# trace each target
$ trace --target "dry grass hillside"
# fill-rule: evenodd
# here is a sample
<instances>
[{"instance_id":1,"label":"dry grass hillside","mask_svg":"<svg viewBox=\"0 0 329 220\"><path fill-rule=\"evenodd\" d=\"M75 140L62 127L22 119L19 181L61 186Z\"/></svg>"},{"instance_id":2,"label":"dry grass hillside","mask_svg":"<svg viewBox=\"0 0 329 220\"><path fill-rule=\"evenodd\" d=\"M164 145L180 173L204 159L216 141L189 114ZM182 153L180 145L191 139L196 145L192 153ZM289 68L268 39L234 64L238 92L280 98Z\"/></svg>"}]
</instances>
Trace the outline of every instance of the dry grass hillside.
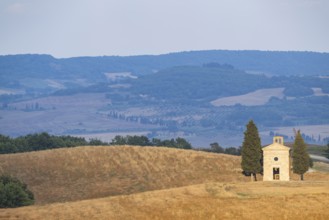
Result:
<instances>
[{"instance_id":1,"label":"dry grass hillside","mask_svg":"<svg viewBox=\"0 0 329 220\"><path fill-rule=\"evenodd\" d=\"M249 178L242 176L240 168L240 157L227 155L166 148L121 146L113 147L82 147L66 149L60 149L26 153L4 155L0 155L0 172L12 174L27 183L29 187L34 193L37 204L44 204L58 202L63 202L97 198L118 195L131 194L141 192L185 186L210 182L224 182L249 181Z\"/></svg>"},{"instance_id":2,"label":"dry grass hillside","mask_svg":"<svg viewBox=\"0 0 329 220\"><path fill-rule=\"evenodd\" d=\"M329 181L328 164L315 162L314 171L305 174L305 181L297 181L299 176L293 175L291 182L249 182L251 178L241 175L240 164L240 157L227 155L165 148L145 147L118 146L114 147L82 147L6 155L0 155L0 173L9 173L26 182L36 197L36 205L12 209L0 209L0 219L126 219L193 219L318 219L329 219Z\"/></svg>"},{"instance_id":3,"label":"dry grass hillside","mask_svg":"<svg viewBox=\"0 0 329 220\"><path fill-rule=\"evenodd\" d=\"M98 219L131 220L139 219L143 220L172 219L200 220L221 219L267 219L277 219L278 220L287 219L291 220L296 219L329 219L329 181L315 182L310 181L300 182L291 181L293 182L264 182L232 183L208 183L184 187L139 193L131 195L124 195L91 200L87 200L74 202L49 204L41 206L35 206L12 209L3 209L0 213L0 219Z\"/></svg>"}]
</instances>

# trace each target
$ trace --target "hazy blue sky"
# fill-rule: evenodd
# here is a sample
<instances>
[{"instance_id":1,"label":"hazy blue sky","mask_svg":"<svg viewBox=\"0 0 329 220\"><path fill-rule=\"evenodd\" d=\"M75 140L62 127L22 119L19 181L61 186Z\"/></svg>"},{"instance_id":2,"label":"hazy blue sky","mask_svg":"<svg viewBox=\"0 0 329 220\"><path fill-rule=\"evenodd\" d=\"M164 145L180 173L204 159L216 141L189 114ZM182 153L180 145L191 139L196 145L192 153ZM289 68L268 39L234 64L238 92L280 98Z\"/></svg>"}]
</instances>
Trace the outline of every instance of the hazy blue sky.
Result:
<instances>
[{"instance_id":1,"label":"hazy blue sky","mask_svg":"<svg viewBox=\"0 0 329 220\"><path fill-rule=\"evenodd\" d=\"M111 55L159 54L178 51L218 49L243 50L247 49L266 50L288 50L329 52L329 0L16 0L0 0L0 54L42 53L59 57Z\"/></svg>"}]
</instances>

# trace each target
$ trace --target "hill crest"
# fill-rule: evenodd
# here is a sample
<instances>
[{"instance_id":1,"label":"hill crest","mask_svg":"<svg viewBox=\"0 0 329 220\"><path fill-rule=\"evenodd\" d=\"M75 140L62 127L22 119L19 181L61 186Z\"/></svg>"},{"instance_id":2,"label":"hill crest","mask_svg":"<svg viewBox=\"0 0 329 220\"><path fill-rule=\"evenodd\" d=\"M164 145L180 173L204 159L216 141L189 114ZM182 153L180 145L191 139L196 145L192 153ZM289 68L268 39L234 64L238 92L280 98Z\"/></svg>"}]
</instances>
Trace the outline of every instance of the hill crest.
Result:
<instances>
[{"instance_id":1,"label":"hill crest","mask_svg":"<svg viewBox=\"0 0 329 220\"><path fill-rule=\"evenodd\" d=\"M60 149L5 155L0 155L0 172L8 173L16 176L25 182L35 195L37 204L73 201L117 195L131 194L139 192L171 188L217 181L221 182L244 181L250 180L241 174L240 163L240 157L234 156L168 148L121 146L113 146L111 147L81 147L65 149Z\"/></svg>"}]
</instances>

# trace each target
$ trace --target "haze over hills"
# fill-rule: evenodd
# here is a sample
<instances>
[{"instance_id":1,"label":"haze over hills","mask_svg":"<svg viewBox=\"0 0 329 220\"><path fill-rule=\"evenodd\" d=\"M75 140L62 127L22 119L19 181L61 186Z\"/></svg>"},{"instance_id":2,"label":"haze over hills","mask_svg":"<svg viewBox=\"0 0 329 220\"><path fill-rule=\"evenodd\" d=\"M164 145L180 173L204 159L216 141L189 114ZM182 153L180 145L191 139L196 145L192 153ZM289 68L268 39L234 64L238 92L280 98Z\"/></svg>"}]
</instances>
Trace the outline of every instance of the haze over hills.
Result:
<instances>
[{"instance_id":1,"label":"haze over hills","mask_svg":"<svg viewBox=\"0 0 329 220\"><path fill-rule=\"evenodd\" d=\"M87 136L94 135L107 141L117 134L144 134L150 137L171 138L183 136L197 146L206 146L215 141L225 146L238 146L241 142L244 126L250 118L255 120L265 141L270 140L272 135L287 128L290 132L280 133L290 139L293 127L310 126L314 128L312 133L305 133L308 142L326 143L328 136L329 114L327 110L329 106L329 53L301 52L237 51L193 51L154 56L110 57L82 57L58 59L48 55L22 55L0 56L0 120L1 124L0 133L14 136L43 131L55 134L69 134Z\"/></svg>"}]
</instances>

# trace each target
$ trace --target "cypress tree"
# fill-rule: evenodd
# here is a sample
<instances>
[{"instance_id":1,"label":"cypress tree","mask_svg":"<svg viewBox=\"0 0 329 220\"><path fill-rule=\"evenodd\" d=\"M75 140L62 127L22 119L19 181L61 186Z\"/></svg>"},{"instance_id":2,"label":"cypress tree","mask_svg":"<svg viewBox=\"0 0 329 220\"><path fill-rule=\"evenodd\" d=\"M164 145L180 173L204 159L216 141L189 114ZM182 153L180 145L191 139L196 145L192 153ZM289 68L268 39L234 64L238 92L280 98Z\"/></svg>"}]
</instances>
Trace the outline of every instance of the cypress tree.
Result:
<instances>
[{"instance_id":1,"label":"cypress tree","mask_svg":"<svg viewBox=\"0 0 329 220\"><path fill-rule=\"evenodd\" d=\"M300 175L300 180L303 180L304 178L303 176L305 172L309 169L309 162L310 158L308 153L306 149L306 145L303 139L301 134L299 129L296 135L293 147L293 156L292 154L293 162L293 172Z\"/></svg>"},{"instance_id":2,"label":"cypress tree","mask_svg":"<svg viewBox=\"0 0 329 220\"><path fill-rule=\"evenodd\" d=\"M242 159L241 166L244 173L253 175L255 181L257 181L257 179L256 174L261 172L262 170L262 163L261 165L262 154L261 141L259 135L258 130L253 120L250 120L246 127L246 131L244 133L244 140L242 146L241 153Z\"/></svg>"}]
</instances>

